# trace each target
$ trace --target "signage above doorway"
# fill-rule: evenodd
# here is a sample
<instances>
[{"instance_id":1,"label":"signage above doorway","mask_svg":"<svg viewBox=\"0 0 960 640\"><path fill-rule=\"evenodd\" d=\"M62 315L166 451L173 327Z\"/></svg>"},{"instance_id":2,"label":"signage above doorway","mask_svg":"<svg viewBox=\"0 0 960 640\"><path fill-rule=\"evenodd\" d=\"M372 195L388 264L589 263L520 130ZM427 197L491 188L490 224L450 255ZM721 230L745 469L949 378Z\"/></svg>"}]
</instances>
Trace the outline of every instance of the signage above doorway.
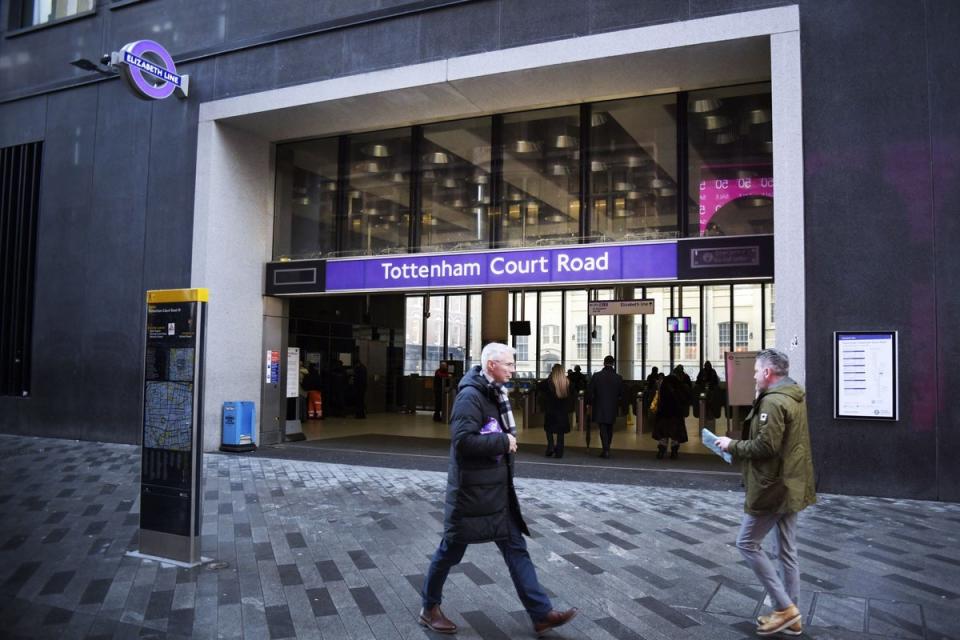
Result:
<instances>
[{"instance_id":1,"label":"signage above doorway","mask_svg":"<svg viewBox=\"0 0 960 640\"><path fill-rule=\"evenodd\" d=\"M523 285L577 284L675 280L677 272L677 242L671 241L631 245L599 245L519 250L416 255L389 255L357 259L329 260L326 264L326 292L349 292L471 287L509 287Z\"/></svg>"}]
</instances>

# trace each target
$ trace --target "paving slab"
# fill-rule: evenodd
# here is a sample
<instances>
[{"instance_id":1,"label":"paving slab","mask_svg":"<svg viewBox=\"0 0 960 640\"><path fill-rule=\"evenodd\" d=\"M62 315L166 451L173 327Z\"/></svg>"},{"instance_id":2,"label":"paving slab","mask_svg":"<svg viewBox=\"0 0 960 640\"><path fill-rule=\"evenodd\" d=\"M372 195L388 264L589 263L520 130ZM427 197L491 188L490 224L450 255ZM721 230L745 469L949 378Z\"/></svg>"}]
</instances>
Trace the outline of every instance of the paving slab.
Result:
<instances>
[{"instance_id":1,"label":"paving slab","mask_svg":"<svg viewBox=\"0 0 960 640\"><path fill-rule=\"evenodd\" d=\"M137 542L140 450L134 446L3 435L0 441L5 453L0 473L0 636L7 638L181 637L406 639L435 637L417 624L418 592L430 555L440 539L445 473L411 464L404 468L366 464L218 454L205 454L201 554L226 563L226 567L184 569L160 562L125 557ZM711 486L708 475L695 488L652 482L594 482L523 476L517 480L520 503L535 535L527 541L542 582L558 607L579 606L582 613L568 626L550 633L550 637L602 639L753 638L754 616L767 610L764 592L733 547L744 497L738 486ZM806 638L960 638L960 505L884 498L826 495L800 516L801 604ZM444 612L460 626L460 639L534 637L505 567L493 545L473 545L446 584Z\"/></svg>"}]
</instances>

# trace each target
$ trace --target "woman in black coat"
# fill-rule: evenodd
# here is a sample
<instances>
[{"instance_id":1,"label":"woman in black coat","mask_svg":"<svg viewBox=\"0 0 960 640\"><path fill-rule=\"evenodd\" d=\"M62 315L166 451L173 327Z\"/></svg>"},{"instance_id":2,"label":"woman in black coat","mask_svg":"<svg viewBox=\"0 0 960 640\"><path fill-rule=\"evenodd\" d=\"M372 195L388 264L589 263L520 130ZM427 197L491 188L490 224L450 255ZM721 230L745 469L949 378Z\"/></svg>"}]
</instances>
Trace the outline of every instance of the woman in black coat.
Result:
<instances>
[{"instance_id":1,"label":"woman in black coat","mask_svg":"<svg viewBox=\"0 0 960 640\"><path fill-rule=\"evenodd\" d=\"M554 364L548 379L541 382L539 387L541 400L544 410L544 426L547 442L546 456L559 458L563 457L564 441L564 435L570 431L570 424L569 415L573 408L573 389L560 364ZM556 435L556 445L553 439Z\"/></svg>"},{"instance_id":2,"label":"woman in black coat","mask_svg":"<svg viewBox=\"0 0 960 640\"><path fill-rule=\"evenodd\" d=\"M718 374L709 361L705 361L704 365L698 374L694 388L694 402L699 403L700 394L705 394L706 408L705 425L713 428L716 419L720 417L723 403L723 399L719 384ZM698 411L695 415L699 418ZM694 408L698 408L696 403Z\"/></svg>"},{"instance_id":3,"label":"woman in black coat","mask_svg":"<svg viewBox=\"0 0 960 640\"><path fill-rule=\"evenodd\" d=\"M687 406L687 392L683 382L673 374L665 377L660 385L652 437L658 441L658 449L657 458L662 459L667 449L667 444L672 442L670 449L670 458L677 458L680 443L688 442L686 430L685 417Z\"/></svg>"}]
</instances>

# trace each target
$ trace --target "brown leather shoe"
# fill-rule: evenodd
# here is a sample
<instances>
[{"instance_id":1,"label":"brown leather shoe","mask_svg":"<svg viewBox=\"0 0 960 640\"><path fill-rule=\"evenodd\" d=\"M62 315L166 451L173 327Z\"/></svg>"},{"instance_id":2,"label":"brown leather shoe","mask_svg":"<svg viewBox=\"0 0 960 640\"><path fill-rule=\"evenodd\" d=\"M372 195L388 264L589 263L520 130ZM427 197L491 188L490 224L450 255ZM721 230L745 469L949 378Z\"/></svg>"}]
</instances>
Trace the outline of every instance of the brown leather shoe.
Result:
<instances>
[{"instance_id":1,"label":"brown leather shoe","mask_svg":"<svg viewBox=\"0 0 960 640\"><path fill-rule=\"evenodd\" d=\"M439 605L435 605L429 609L421 608L419 616L419 623L437 633L450 634L454 634L457 630L457 626L445 616L441 610Z\"/></svg>"},{"instance_id":2,"label":"brown leather shoe","mask_svg":"<svg viewBox=\"0 0 960 640\"><path fill-rule=\"evenodd\" d=\"M799 610L795 605L791 605L783 610L775 610L768 616L763 616L764 620L758 624L756 631L757 635L766 636L782 632L795 625L801 623L801 616Z\"/></svg>"},{"instance_id":3,"label":"brown leather shoe","mask_svg":"<svg viewBox=\"0 0 960 640\"><path fill-rule=\"evenodd\" d=\"M573 608L562 612L554 610L550 611L542 621L534 624L534 631L538 637L550 630L554 628L562 626L574 618L578 612L578 608Z\"/></svg>"}]
</instances>

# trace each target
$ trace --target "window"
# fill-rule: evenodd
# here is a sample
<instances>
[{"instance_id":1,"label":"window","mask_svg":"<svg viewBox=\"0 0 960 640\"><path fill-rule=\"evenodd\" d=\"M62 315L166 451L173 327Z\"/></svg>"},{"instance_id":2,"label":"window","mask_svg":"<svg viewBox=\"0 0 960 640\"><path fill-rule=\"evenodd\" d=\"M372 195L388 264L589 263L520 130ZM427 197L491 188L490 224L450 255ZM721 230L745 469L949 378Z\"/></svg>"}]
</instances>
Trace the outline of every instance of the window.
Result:
<instances>
[{"instance_id":1,"label":"window","mask_svg":"<svg viewBox=\"0 0 960 640\"><path fill-rule=\"evenodd\" d=\"M587 358L588 343L591 347L591 358L595 360L603 356L601 354L603 343L603 325L596 325L596 335L591 338L591 330L589 325L583 324L576 327L577 358L583 360Z\"/></svg>"},{"instance_id":2,"label":"window","mask_svg":"<svg viewBox=\"0 0 960 640\"><path fill-rule=\"evenodd\" d=\"M0 291L4 291L3 302L0 306L0 395L28 396L30 392L30 377L34 283L34 270L42 143L38 142L0 149Z\"/></svg>"},{"instance_id":3,"label":"window","mask_svg":"<svg viewBox=\"0 0 960 640\"><path fill-rule=\"evenodd\" d=\"M11 12L9 24L11 29L23 28L38 25L90 11L94 9L94 0L15 0L11 5Z\"/></svg>"},{"instance_id":4,"label":"window","mask_svg":"<svg viewBox=\"0 0 960 640\"><path fill-rule=\"evenodd\" d=\"M342 251L352 255L380 255L406 249L408 242L410 191L409 179L411 132L409 128L356 135L350 138L347 193L345 194L346 211L340 213L345 217L345 242Z\"/></svg>"},{"instance_id":5,"label":"window","mask_svg":"<svg viewBox=\"0 0 960 640\"><path fill-rule=\"evenodd\" d=\"M696 361L698 357L697 349L698 341L697 324L691 320L690 332L686 333L673 333L673 344L676 349L677 360L692 361Z\"/></svg>"},{"instance_id":6,"label":"window","mask_svg":"<svg viewBox=\"0 0 960 640\"><path fill-rule=\"evenodd\" d=\"M529 336L515 336L516 344L516 350L515 361L525 361L529 359Z\"/></svg>"},{"instance_id":7,"label":"window","mask_svg":"<svg viewBox=\"0 0 960 640\"><path fill-rule=\"evenodd\" d=\"M565 245L599 240L627 241L669 237L772 233L773 227L773 174L770 83L753 84L547 108L289 143L276 146L277 185L274 259L422 252L474 251L503 246ZM92 0L20 0L15 7L54 6L94 7ZM686 131L686 149L678 148L678 135ZM572 353L572 332L562 337ZM717 325L704 321L704 331ZM581 146L589 158L581 159Z\"/></svg>"},{"instance_id":8,"label":"window","mask_svg":"<svg viewBox=\"0 0 960 640\"><path fill-rule=\"evenodd\" d=\"M276 210L274 236L274 259L287 258L295 259L322 257L334 251L336 246L336 221L335 217L338 195L338 138L328 138L277 146Z\"/></svg>"},{"instance_id":9,"label":"window","mask_svg":"<svg viewBox=\"0 0 960 640\"><path fill-rule=\"evenodd\" d=\"M584 324L576 325L576 334L577 358L583 360L587 358L589 339L589 326Z\"/></svg>"},{"instance_id":10,"label":"window","mask_svg":"<svg viewBox=\"0 0 960 640\"><path fill-rule=\"evenodd\" d=\"M500 203L500 244L508 246L529 246L541 241L577 242L579 226L579 108L574 106L512 114L503 117L503 182Z\"/></svg>"},{"instance_id":11,"label":"window","mask_svg":"<svg viewBox=\"0 0 960 640\"><path fill-rule=\"evenodd\" d=\"M689 143L689 193L691 205L689 212L689 236L737 235L772 233L774 188L772 150L771 94L769 83L691 92L688 97L687 116Z\"/></svg>"},{"instance_id":12,"label":"window","mask_svg":"<svg viewBox=\"0 0 960 640\"><path fill-rule=\"evenodd\" d=\"M734 351L742 352L748 350L749 340L748 322L734 322ZM718 328L719 344L721 353L730 349L730 322L720 322Z\"/></svg>"},{"instance_id":13,"label":"window","mask_svg":"<svg viewBox=\"0 0 960 640\"><path fill-rule=\"evenodd\" d=\"M603 102L592 105L590 161L592 215L591 234L607 240L623 240L661 237L661 233L674 236L677 230L677 193L676 94Z\"/></svg>"},{"instance_id":14,"label":"window","mask_svg":"<svg viewBox=\"0 0 960 640\"><path fill-rule=\"evenodd\" d=\"M546 346L549 345L560 345L560 326L556 325L544 325L542 328L542 345Z\"/></svg>"},{"instance_id":15,"label":"window","mask_svg":"<svg viewBox=\"0 0 960 640\"><path fill-rule=\"evenodd\" d=\"M491 117L427 125L423 127L419 176L421 183L421 251L439 251L481 249L489 247L488 210L490 203Z\"/></svg>"}]
</instances>

